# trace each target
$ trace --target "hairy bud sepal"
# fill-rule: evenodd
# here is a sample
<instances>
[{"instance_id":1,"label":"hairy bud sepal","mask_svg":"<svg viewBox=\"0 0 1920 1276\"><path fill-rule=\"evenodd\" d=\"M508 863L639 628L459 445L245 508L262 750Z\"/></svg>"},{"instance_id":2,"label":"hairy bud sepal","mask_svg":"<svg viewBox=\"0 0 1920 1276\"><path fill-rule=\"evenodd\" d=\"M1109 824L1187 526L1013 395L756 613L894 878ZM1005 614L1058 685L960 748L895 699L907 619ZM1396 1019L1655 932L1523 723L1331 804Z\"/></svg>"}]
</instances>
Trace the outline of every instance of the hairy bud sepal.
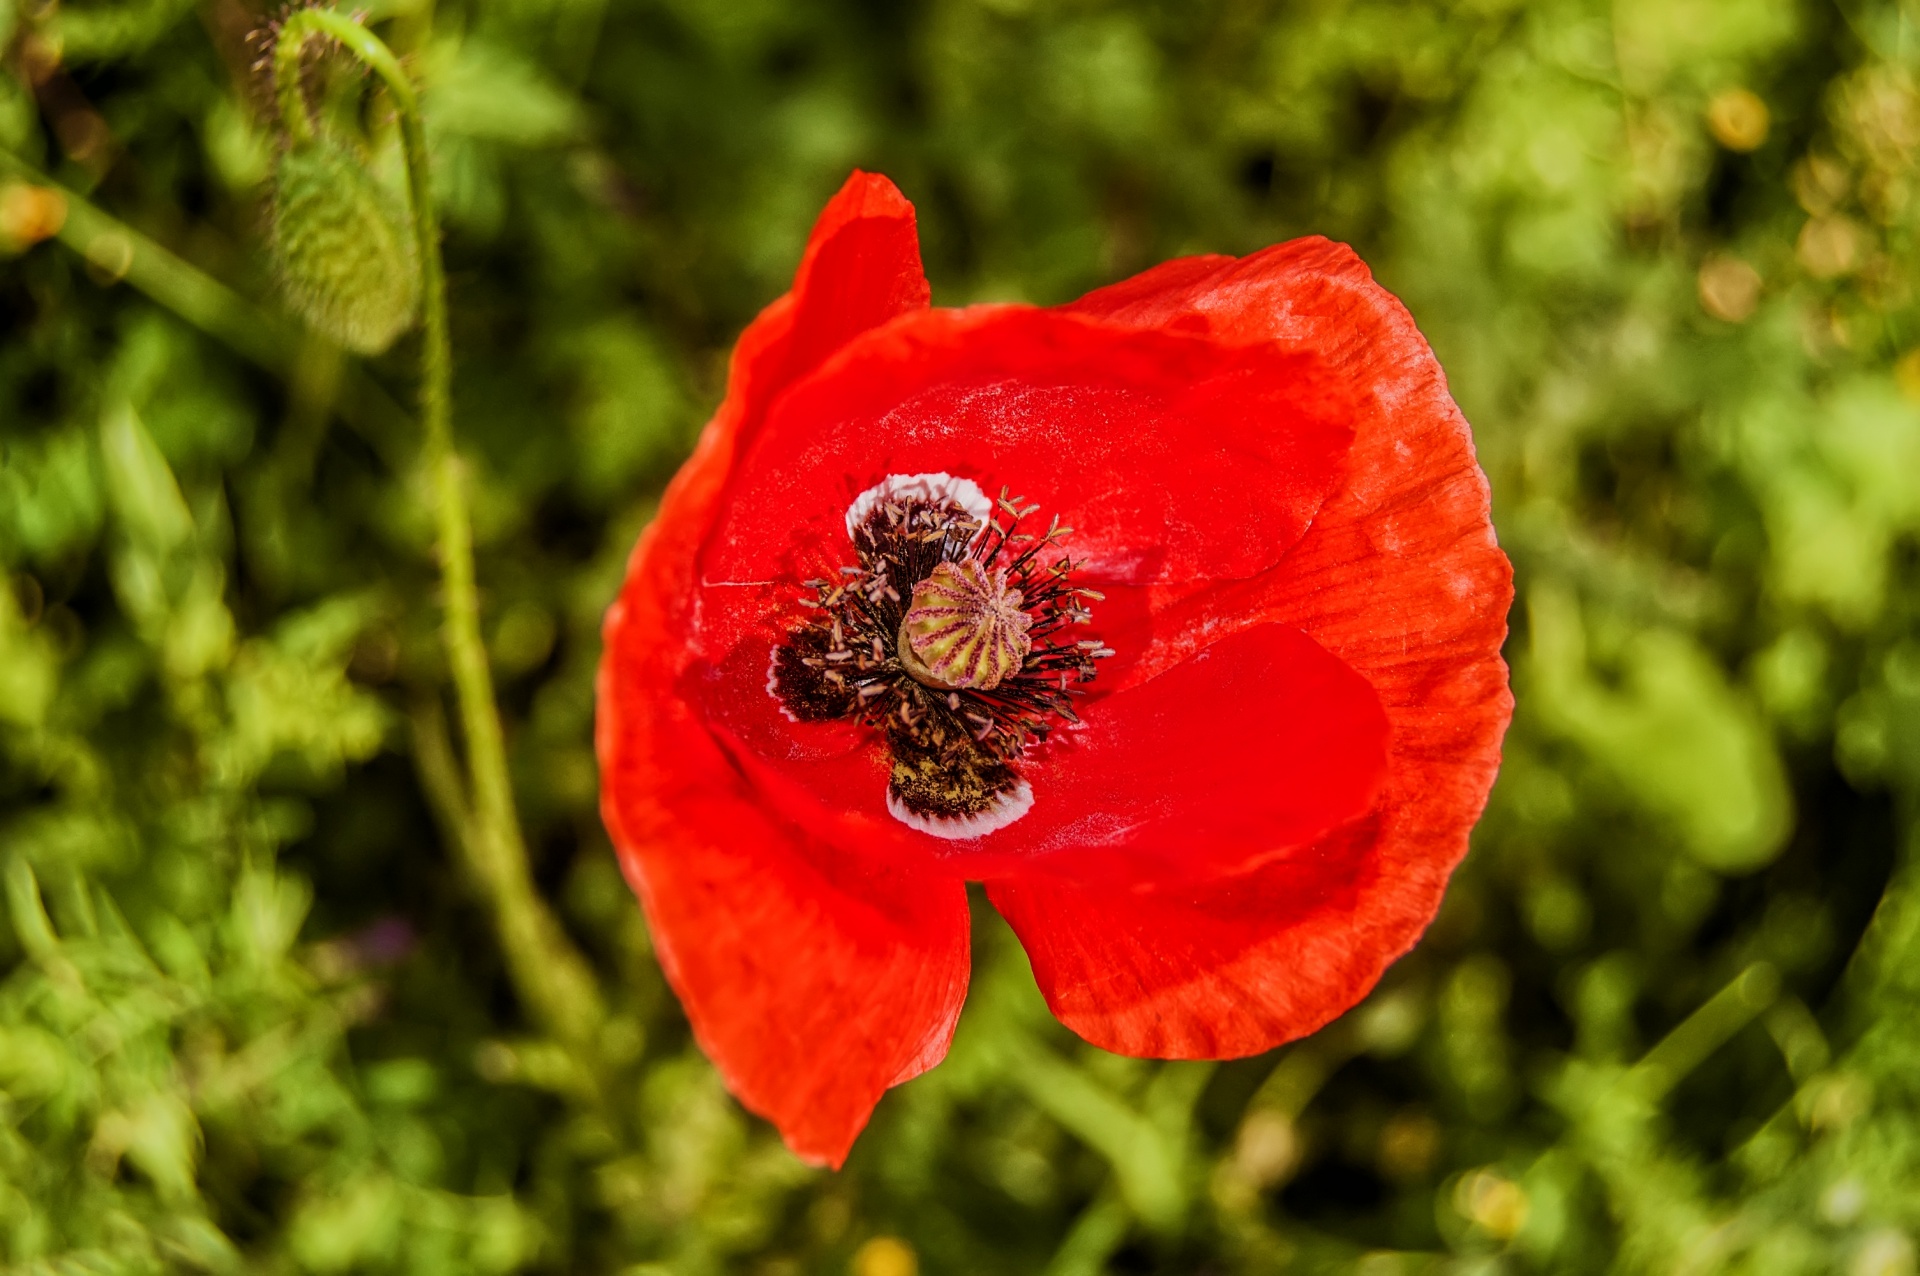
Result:
<instances>
[{"instance_id":1,"label":"hairy bud sepal","mask_svg":"<svg viewBox=\"0 0 1920 1276\"><path fill-rule=\"evenodd\" d=\"M397 194L375 178L355 151L323 136L293 142L281 153L275 170L273 196L273 242L283 291L291 308L317 330L357 352L374 355L386 349L413 324L420 298L420 267L403 205Z\"/></svg>"}]
</instances>

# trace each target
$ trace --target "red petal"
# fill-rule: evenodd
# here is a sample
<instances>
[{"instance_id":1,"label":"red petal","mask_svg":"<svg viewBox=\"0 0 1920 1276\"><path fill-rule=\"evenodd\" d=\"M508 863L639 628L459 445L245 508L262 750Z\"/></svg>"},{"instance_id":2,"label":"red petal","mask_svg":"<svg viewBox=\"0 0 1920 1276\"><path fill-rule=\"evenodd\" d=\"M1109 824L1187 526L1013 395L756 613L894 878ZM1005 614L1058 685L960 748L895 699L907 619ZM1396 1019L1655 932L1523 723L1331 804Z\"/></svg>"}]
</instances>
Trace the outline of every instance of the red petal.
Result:
<instances>
[{"instance_id":1,"label":"red petal","mask_svg":"<svg viewBox=\"0 0 1920 1276\"><path fill-rule=\"evenodd\" d=\"M1002 484L1074 529L1067 547L1098 579L1135 584L1177 582L1189 591L1211 581L1249 576L1270 565L1299 537L1339 478L1350 438L1348 394L1310 353L1244 348L1162 332L1133 332L1061 314L1012 306L916 313L865 335L778 401L742 467L703 565L711 580L751 580L815 568L811 554L838 564L850 556L843 516L854 496L891 474L945 472L970 478L994 495Z\"/></svg>"},{"instance_id":2,"label":"red petal","mask_svg":"<svg viewBox=\"0 0 1920 1276\"><path fill-rule=\"evenodd\" d=\"M1097 702L1080 728L1060 733L1034 753L1025 771L1035 792L1032 811L963 855L969 877L1041 872L1142 890L1148 883L1191 882L1240 872L1311 841L1369 810L1385 773L1388 723L1367 682L1296 629L1266 624L1228 638L1155 678Z\"/></svg>"},{"instance_id":3,"label":"red petal","mask_svg":"<svg viewBox=\"0 0 1920 1276\"><path fill-rule=\"evenodd\" d=\"M769 393L807 374L858 335L898 315L928 308L931 293L920 262L914 208L886 177L855 171L822 213L815 226L795 279L792 336L781 371L780 386L769 386Z\"/></svg>"},{"instance_id":4,"label":"red petal","mask_svg":"<svg viewBox=\"0 0 1920 1276\"><path fill-rule=\"evenodd\" d=\"M794 292L763 312L736 347L728 395L637 546L621 597L608 613L597 703L603 814L626 871L644 905L663 967L681 998L698 1039L742 1103L774 1120L796 1154L837 1165L885 1089L922 1071L944 1055L965 992L968 945L965 890L954 880L828 848L769 817L750 783L731 765L684 694L692 654L687 639L695 605L695 560L729 480L735 455L779 389L864 328L926 301L909 208L883 179L856 174L821 218Z\"/></svg>"},{"instance_id":5,"label":"red petal","mask_svg":"<svg viewBox=\"0 0 1920 1276\"><path fill-rule=\"evenodd\" d=\"M1378 694L1391 728L1386 784L1374 815L1240 878L1178 892L1130 893L1036 877L990 885L989 893L1022 938L1055 1015L1087 1039L1122 1053L1167 1057L1226 1057L1257 1052L1312 1031L1353 1005L1429 923L1493 781L1512 704L1500 651L1512 595L1510 566L1493 539L1485 479L1438 365L1404 309L1345 247L1305 239L1237 261L1179 262L1085 299L1074 308L1112 322L1210 332L1227 339L1318 351L1366 393L1343 489L1324 504L1309 531L1272 571L1183 601L1156 618L1157 645L1140 672L1172 666L1232 629L1273 621L1297 627L1363 676Z\"/></svg>"}]
</instances>

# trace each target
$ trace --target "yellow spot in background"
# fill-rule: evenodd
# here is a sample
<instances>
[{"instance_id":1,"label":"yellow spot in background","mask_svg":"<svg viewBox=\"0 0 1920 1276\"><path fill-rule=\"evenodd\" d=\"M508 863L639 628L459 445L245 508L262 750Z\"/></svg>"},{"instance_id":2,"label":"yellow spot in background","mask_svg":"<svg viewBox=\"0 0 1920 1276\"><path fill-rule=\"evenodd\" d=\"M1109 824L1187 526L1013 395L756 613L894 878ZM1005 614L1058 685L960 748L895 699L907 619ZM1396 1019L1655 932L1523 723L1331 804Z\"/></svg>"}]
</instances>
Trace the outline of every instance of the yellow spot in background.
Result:
<instances>
[{"instance_id":1,"label":"yellow spot in background","mask_svg":"<svg viewBox=\"0 0 1920 1276\"><path fill-rule=\"evenodd\" d=\"M1455 1188L1454 1203L1457 1210L1484 1231L1499 1240L1510 1240L1521 1230L1527 1218L1529 1202L1522 1188L1495 1170L1481 1169L1465 1175Z\"/></svg>"},{"instance_id":2,"label":"yellow spot in background","mask_svg":"<svg viewBox=\"0 0 1920 1276\"><path fill-rule=\"evenodd\" d=\"M1866 1078L1850 1073L1836 1073L1810 1090L1801 1101L1807 1109L1804 1116L1816 1131L1844 1129L1865 1116L1872 1106L1872 1085Z\"/></svg>"},{"instance_id":3,"label":"yellow spot in background","mask_svg":"<svg viewBox=\"0 0 1920 1276\"><path fill-rule=\"evenodd\" d=\"M1857 1221L1869 1202L1867 1187L1858 1177L1848 1176L1828 1186L1819 1199L1818 1207L1822 1219L1835 1226L1847 1226Z\"/></svg>"},{"instance_id":4,"label":"yellow spot in background","mask_svg":"<svg viewBox=\"0 0 1920 1276\"><path fill-rule=\"evenodd\" d=\"M1831 279L1851 272L1858 267L1864 255L1863 233L1856 223L1844 215L1834 214L1812 218L1804 225L1796 244L1796 255L1801 265L1816 279Z\"/></svg>"},{"instance_id":5,"label":"yellow spot in background","mask_svg":"<svg viewBox=\"0 0 1920 1276\"><path fill-rule=\"evenodd\" d=\"M1407 1111L1396 1115L1382 1129L1378 1151L1378 1165L1384 1176L1395 1181L1417 1180L1429 1172L1438 1156L1442 1135L1441 1127L1433 1118L1417 1111Z\"/></svg>"},{"instance_id":6,"label":"yellow spot in background","mask_svg":"<svg viewBox=\"0 0 1920 1276\"><path fill-rule=\"evenodd\" d=\"M851 1276L917 1276L918 1267L916 1255L912 1248L899 1239L884 1236L870 1239L855 1253L851 1266Z\"/></svg>"},{"instance_id":7,"label":"yellow spot in background","mask_svg":"<svg viewBox=\"0 0 1920 1276\"><path fill-rule=\"evenodd\" d=\"M1797 200L1810 215L1819 216L1833 212L1850 195L1854 180L1847 166L1829 156L1813 154L1795 166L1789 179Z\"/></svg>"},{"instance_id":8,"label":"yellow spot in background","mask_svg":"<svg viewBox=\"0 0 1920 1276\"><path fill-rule=\"evenodd\" d=\"M1710 257L1702 264L1697 277L1697 289L1702 308L1713 317L1731 323L1743 322L1753 314L1759 301L1763 281L1753 266L1738 257L1716 255Z\"/></svg>"},{"instance_id":9,"label":"yellow spot in background","mask_svg":"<svg viewBox=\"0 0 1920 1276\"><path fill-rule=\"evenodd\" d=\"M0 188L0 243L15 250L23 249L56 235L65 222L67 210L65 198L60 192L49 188L21 183L12 183Z\"/></svg>"},{"instance_id":10,"label":"yellow spot in background","mask_svg":"<svg viewBox=\"0 0 1920 1276\"><path fill-rule=\"evenodd\" d=\"M123 279L131 268L134 256L134 245L126 234L115 229L96 234L87 245L84 254L94 278L102 284L116 283Z\"/></svg>"},{"instance_id":11,"label":"yellow spot in background","mask_svg":"<svg viewBox=\"0 0 1920 1276\"><path fill-rule=\"evenodd\" d=\"M1859 1245L1849 1269L1849 1276L1914 1276L1916 1269L1916 1257L1914 1243L1905 1233L1893 1228L1880 1228L1868 1234Z\"/></svg>"},{"instance_id":12,"label":"yellow spot in background","mask_svg":"<svg viewBox=\"0 0 1920 1276\"><path fill-rule=\"evenodd\" d=\"M1764 101L1748 89L1735 87L1723 90L1712 98L1707 109L1708 127L1716 141L1729 150L1743 153L1755 150L1765 141L1770 129L1770 112Z\"/></svg>"},{"instance_id":13,"label":"yellow spot in background","mask_svg":"<svg viewBox=\"0 0 1920 1276\"><path fill-rule=\"evenodd\" d=\"M1233 1153L1232 1166L1255 1191L1262 1191L1289 1178L1298 1165L1300 1150L1298 1137L1291 1121L1282 1113L1269 1110L1258 1110L1249 1115L1241 1126Z\"/></svg>"},{"instance_id":14,"label":"yellow spot in background","mask_svg":"<svg viewBox=\"0 0 1920 1276\"><path fill-rule=\"evenodd\" d=\"M1902 395L1911 402L1920 404L1920 346L1903 354L1894 366L1893 373L1896 383Z\"/></svg>"}]
</instances>

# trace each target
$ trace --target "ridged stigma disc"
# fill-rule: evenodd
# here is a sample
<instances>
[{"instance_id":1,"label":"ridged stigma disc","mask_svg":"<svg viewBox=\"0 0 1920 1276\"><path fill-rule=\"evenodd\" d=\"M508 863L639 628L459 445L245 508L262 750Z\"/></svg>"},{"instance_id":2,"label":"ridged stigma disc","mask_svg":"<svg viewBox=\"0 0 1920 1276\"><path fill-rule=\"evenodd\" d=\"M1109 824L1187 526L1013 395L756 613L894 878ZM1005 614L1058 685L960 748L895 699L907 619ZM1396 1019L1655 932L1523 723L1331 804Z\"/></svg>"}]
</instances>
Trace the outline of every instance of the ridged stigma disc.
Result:
<instances>
[{"instance_id":1,"label":"ridged stigma disc","mask_svg":"<svg viewBox=\"0 0 1920 1276\"><path fill-rule=\"evenodd\" d=\"M937 687L991 689L1019 670L1031 648L1031 617L1022 610L1022 592L1009 587L1005 568L990 571L973 559L939 563L915 588L900 631L899 659L916 679Z\"/></svg>"},{"instance_id":2,"label":"ridged stigma disc","mask_svg":"<svg viewBox=\"0 0 1920 1276\"><path fill-rule=\"evenodd\" d=\"M421 293L417 253L399 199L371 175L355 153L326 139L291 144L280 156L274 176L273 238L281 283L289 305L317 330L360 353L380 353L412 325Z\"/></svg>"}]
</instances>

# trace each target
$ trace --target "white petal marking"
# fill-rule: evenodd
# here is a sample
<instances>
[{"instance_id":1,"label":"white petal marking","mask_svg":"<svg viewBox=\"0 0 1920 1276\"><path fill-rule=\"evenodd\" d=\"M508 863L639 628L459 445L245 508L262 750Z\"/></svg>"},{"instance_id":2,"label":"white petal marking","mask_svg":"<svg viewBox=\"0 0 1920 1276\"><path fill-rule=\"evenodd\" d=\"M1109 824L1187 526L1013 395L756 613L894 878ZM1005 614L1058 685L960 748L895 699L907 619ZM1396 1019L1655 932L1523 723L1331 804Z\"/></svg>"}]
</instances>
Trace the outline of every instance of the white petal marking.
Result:
<instances>
[{"instance_id":1,"label":"white petal marking","mask_svg":"<svg viewBox=\"0 0 1920 1276\"><path fill-rule=\"evenodd\" d=\"M846 511L846 525L850 538L875 506L892 498L905 496L933 503L949 502L960 506L974 520L984 525L991 520L994 504L975 482L941 472L910 475L891 475L858 495Z\"/></svg>"},{"instance_id":2,"label":"white petal marking","mask_svg":"<svg viewBox=\"0 0 1920 1276\"><path fill-rule=\"evenodd\" d=\"M1026 780L1018 778L1013 788L996 795L993 805L985 810L965 816L943 817L922 815L909 809L889 790L886 800L889 812L903 824L943 840L971 840L1008 826L1025 815L1034 805L1033 791Z\"/></svg>"}]
</instances>

